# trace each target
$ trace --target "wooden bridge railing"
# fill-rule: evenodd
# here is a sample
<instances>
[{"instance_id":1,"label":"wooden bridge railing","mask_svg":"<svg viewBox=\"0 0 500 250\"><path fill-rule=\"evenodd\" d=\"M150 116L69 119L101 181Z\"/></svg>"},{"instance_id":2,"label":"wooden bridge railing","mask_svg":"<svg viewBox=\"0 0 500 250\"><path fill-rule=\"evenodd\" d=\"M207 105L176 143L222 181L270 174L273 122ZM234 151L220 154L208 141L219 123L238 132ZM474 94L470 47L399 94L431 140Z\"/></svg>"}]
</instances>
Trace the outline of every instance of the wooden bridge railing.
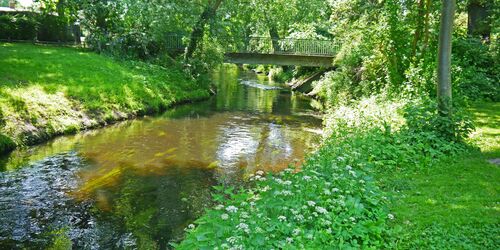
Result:
<instances>
[{"instance_id":1,"label":"wooden bridge railing","mask_svg":"<svg viewBox=\"0 0 500 250\"><path fill-rule=\"evenodd\" d=\"M326 40L298 39L287 38L283 39L273 39L269 37L248 37L235 40L234 38L222 39L226 46L226 53L243 53L266 54L298 55L317 56L335 56L341 45L334 41ZM167 49L174 50L183 50L186 46L188 39L179 35L168 35L166 41Z\"/></svg>"}]
</instances>

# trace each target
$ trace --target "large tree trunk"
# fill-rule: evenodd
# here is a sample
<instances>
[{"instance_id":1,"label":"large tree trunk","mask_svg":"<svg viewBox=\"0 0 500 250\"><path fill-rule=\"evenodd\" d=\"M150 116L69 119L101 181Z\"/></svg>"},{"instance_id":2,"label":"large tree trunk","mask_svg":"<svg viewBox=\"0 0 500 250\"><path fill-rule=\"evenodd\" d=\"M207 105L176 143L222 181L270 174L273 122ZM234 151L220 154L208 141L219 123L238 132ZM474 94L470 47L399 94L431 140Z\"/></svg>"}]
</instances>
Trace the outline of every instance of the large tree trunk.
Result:
<instances>
[{"instance_id":1,"label":"large tree trunk","mask_svg":"<svg viewBox=\"0 0 500 250\"><path fill-rule=\"evenodd\" d=\"M185 58L186 61L190 59L193 55L193 54L197 47L199 42L202 38L204 34L205 25L212 19L214 18L217 10L220 6L223 0L213 0L216 2L209 1L207 5L201 15L198 21L192 31L190 41L186 51Z\"/></svg>"},{"instance_id":2,"label":"large tree trunk","mask_svg":"<svg viewBox=\"0 0 500 250\"><path fill-rule=\"evenodd\" d=\"M453 24L454 20L455 6L456 5L455 0L443 0L439 38L438 61L438 84L437 89L438 109L440 114L446 116L450 116L451 114L452 88L451 90L451 62L452 40Z\"/></svg>"},{"instance_id":3,"label":"large tree trunk","mask_svg":"<svg viewBox=\"0 0 500 250\"><path fill-rule=\"evenodd\" d=\"M477 0L470 2L467 8L468 14L468 34L474 36L481 35L485 40L489 37L491 32L491 28L488 19L488 10L484 3Z\"/></svg>"}]
</instances>

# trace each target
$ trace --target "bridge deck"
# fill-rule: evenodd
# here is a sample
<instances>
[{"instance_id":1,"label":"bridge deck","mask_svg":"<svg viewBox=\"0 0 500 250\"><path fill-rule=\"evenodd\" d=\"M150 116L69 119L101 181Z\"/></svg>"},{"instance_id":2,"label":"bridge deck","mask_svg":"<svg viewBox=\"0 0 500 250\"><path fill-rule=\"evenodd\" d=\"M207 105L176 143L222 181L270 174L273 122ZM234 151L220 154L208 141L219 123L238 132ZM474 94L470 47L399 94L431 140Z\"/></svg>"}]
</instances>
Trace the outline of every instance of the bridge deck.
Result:
<instances>
[{"instance_id":1,"label":"bridge deck","mask_svg":"<svg viewBox=\"0 0 500 250\"><path fill-rule=\"evenodd\" d=\"M237 64L265 64L278 65L289 66L294 65L299 66L322 67L327 67L332 66L333 62L334 56L307 55L281 54L269 54L247 53L226 53L224 59L225 62Z\"/></svg>"},{"instance_id":2,"label":"bridge deck","mask_svg":"<svg viewBox=\"0 0 500 250\"><path fill-rule=\"evenodd\" d=\"M331 66L334 58L340 46L335 41L325 40L289 39L273 39L269 37L248 37L246 38L229 38L224 40L224 46L226 47L225 56L225 61L238 64L263 64L286 65L315 66ZM186 41L182 36L174 35L167 37L167 49L174 50L184 50Z\"/></svg>"}]
</instances>

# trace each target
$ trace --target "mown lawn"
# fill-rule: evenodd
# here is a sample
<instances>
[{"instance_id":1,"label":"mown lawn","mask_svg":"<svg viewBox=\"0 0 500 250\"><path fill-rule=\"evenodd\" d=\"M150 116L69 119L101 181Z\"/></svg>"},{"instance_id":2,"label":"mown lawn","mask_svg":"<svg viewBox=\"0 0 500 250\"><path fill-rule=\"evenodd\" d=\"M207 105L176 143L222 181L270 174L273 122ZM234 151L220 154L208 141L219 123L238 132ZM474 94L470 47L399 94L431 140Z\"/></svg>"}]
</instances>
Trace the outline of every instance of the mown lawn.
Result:
<instances>
[{"instance_id":1,"label":"mown lawn","mask_svg":"<svg viewBox=\"0 0 500 250\"><path fill-rule=\"evenodd\" d=\"M175 68L165 68L141 62L125 61L118 61L108 57L74 48L24 44L0 43L0 150L7 147L9 137L18 145L31 144L52 137L53 135L71 132L90 127L100 126L112 121L160 111L176 103L209 97L207 86L201 86L193 80L186 77L182 70Z\"/></svg>"},{"instance_id":2,"label":"mown lawn","mask_svg":"<svg viewBox=\"0 0 500 250\"><path fill-rule=\"evenodd\" d=\"M472 109L475 116L477 130L471 135L471 143L477 145L480 149L472 149L458 156L441 161L434 165L415 171L407 171L386 173L379 176L385 184L385 188L391 191L394 197L389 209L394 213L396 218L394 226L401 228L398 245L402 248L439 249L498 249L500 245L500 166L489 163L488 160L500 157L500 103L485 103L474 105Z\"/></svg>"}]
</instances>

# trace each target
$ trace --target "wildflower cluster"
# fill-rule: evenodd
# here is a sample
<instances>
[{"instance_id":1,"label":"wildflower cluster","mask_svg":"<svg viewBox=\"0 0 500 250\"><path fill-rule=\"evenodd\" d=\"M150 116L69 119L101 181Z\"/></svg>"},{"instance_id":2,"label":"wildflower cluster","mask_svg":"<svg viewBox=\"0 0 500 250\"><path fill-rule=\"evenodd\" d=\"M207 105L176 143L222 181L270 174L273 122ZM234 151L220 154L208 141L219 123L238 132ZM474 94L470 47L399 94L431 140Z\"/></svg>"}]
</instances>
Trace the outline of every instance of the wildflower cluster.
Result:
<instances>
[{"instance_id":1,"label":"wildflower cluster","mask_svg":"<svg viewBox=\"0 0 500 250\"><path fill-rule=\"evenodd\" d=\"M310 156L300 171L289 169L276 174L266 174L260 171L251 176L254 188L241 192L219 188L224 195L214 196L219 204L196 222L199 226L188 234L186 238L177 248L182 249L204 248L217 249L272 249L296 247L301 248L318 248L343 246L356 248L369 247L383 247L386 224L393 216L386 211L384 195L365 172L370 164L362 154L354 150L347 140L343 143L327 143L316 153Z\"/></svg>"}]
</instances>

